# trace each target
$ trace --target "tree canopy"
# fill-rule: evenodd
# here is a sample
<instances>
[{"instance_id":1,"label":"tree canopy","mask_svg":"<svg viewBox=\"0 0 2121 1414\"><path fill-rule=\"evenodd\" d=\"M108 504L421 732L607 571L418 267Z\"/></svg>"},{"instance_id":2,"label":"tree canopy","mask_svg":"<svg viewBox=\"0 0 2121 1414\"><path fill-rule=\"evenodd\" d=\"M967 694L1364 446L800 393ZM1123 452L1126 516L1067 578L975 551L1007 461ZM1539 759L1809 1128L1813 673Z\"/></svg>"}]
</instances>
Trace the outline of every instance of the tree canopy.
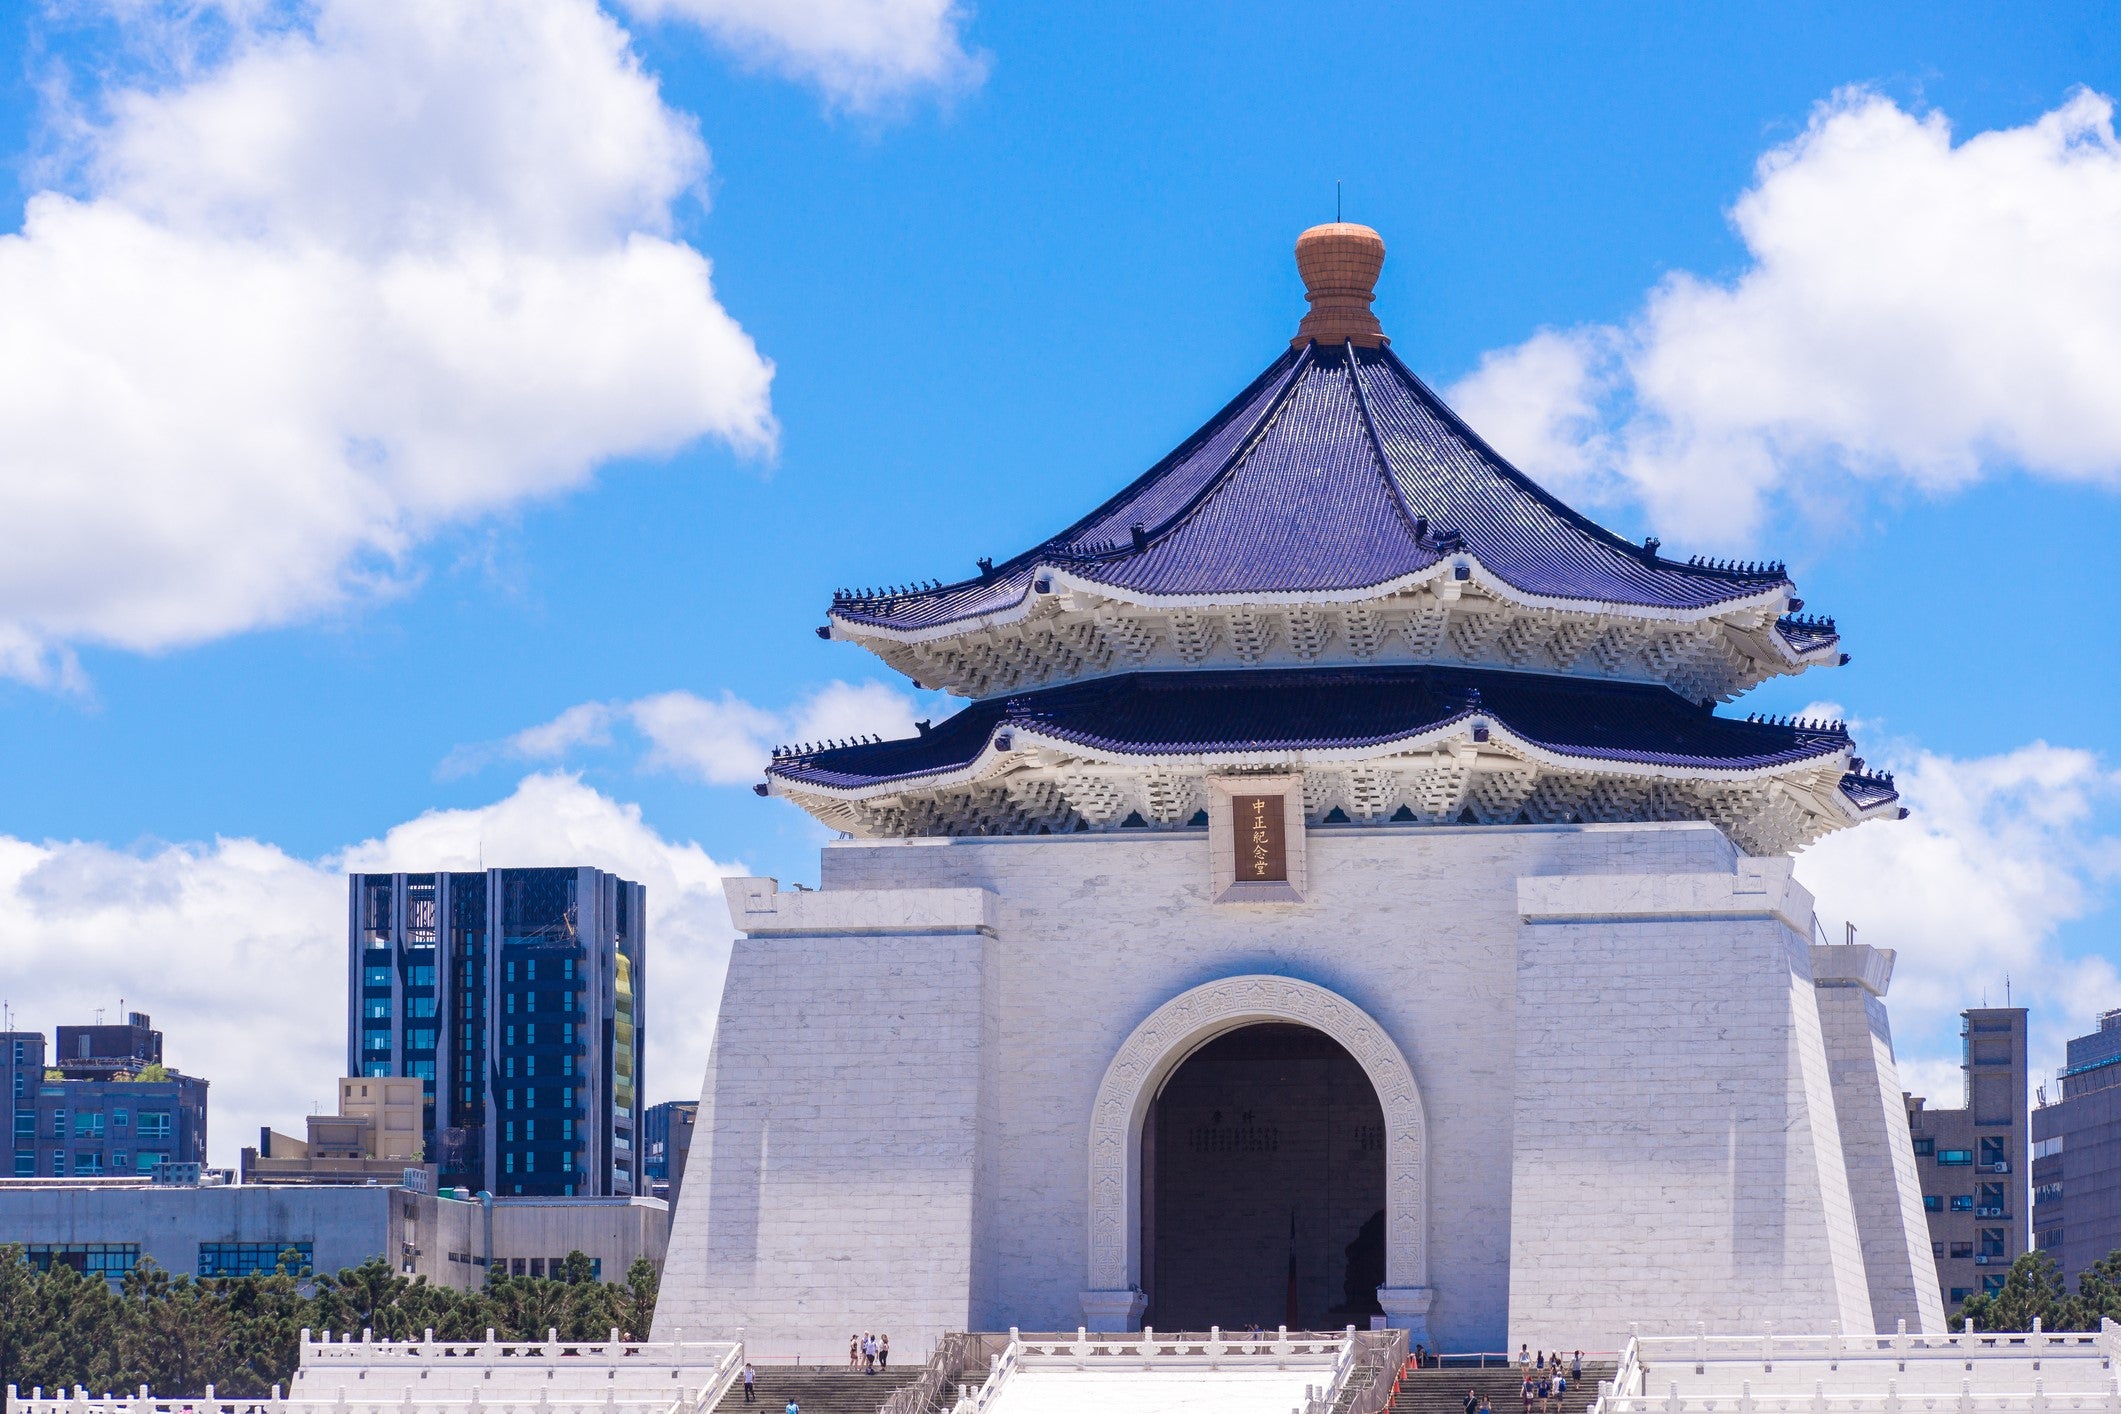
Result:
<instances>
[{"instance_id":1,"label":"tree canopy","mask_svg":"<svg viewBox=\"0 0 2121 1414\"><path fill-rule=\"evenodd\" d=\"M206 1279L171 1274L144 1259L116 1286L59 1261L40 1272L19 1245L0 1246L0 1386L124 1393L145 1385L159 1397L200 1397L209 1382L219 1395L248 1398L269 1394L273 1384L287 1385L297 1363L300 1331L372 1332L378 1339L417 1339L430 1328L438 1339L481 1340L489 1328L507 1340L541 1339L554 1328L567 1340L603 1339L615 1326L626 1339L647 1339L659 1280L650 1261L637 1258L620 1283L595 1282L590 1258L570 1252L556 1278L515 1277L495 1272L483 1289L462 1291L399 1275L381 1258L302 1282L291 1251L275 1273Z\"/></svg>"},{"instance_id":2,"label":"tree canopy","mask_svg":"<svg viewBox=\"0 0 2121 1414\"><path fill-rule=\"evenodd\" d=\"M2069 1292L2051 1255L2035 1250L2015 1258L2000 1290L1971 1295L1962 1306L1963 1315L1980 1331L2018 1332L2030 1330L2036 1318L2047 1331L2097 1331L2103 1318L2121 1319L2121 1250L2107 1254L2080 1274L2076 1293Z\"/></svg>"}]
</instances>

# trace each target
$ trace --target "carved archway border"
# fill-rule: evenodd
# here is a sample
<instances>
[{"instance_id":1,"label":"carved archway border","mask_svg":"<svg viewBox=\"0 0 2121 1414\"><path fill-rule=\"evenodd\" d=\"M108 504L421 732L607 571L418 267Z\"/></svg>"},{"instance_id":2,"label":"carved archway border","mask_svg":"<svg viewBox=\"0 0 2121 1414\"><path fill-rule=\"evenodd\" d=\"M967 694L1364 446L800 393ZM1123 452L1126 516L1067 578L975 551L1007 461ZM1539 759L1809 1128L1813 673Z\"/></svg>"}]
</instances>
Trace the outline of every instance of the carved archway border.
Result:
<instances>
[{"instance_id":1,"label":"carved archway border","mask_svg":"<svg viewBox=\"0 0 2121 1414\"><path fill-rule=\"evenodd\" d=\"M1147 1108L1175 1068L1212 1037L1248 1024L1283 1022L1312 1026L1340 1044L1361 1064L1379 1098L1386 1129L1386 1287L1427 1288L1426 1118L1416 1079L1400 1048L1373 1018L1339 995L1315 984L1288 977L1246 974L1200 985L1164 1003L1134 1029L1116 1053L1099 1085L1090 1126L1087 1286L1091 1292L1138 1290L1140 1275L1140 1139Z\"/></svg>"}]
</instances>

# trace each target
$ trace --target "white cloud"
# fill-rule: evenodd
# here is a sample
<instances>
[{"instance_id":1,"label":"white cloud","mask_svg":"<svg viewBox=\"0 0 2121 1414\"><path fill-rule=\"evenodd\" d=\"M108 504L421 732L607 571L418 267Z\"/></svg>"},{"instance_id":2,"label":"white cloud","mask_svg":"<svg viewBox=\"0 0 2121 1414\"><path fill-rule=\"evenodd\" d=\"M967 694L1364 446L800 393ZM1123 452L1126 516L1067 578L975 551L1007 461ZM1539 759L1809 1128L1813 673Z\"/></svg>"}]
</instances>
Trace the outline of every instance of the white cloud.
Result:
<instances>
[{"instance_id":1,"label":"white cloud","mask_svg":"<svg viewBox=\"0 0 2121 1414\"><path fill-rule=\"evenodd\" d=\"M2121 778L2090 753L2037 742L2004 754L1964 760L1913 749L1902 754L1896 780L1912 814L1905 822L1867 825L1831 836L1800 855L1797 876L1817 895L1823 917L1855 921L1860 941L1895 949L1899 955L1889 998L1899 1052L1926 1084L1949 1086L1937 1102L1958 1104L1956 1013L1969 1006L2004 1004L2007 980L2014 1003L2033 1008L2035 1065L2056 1064L2062 1037L2084 1031L2094 1009L2121 1004L2121 976L2105 957L2071 951L2064 930L2103 906L2103 889L2121 870L2121 836L2112 832L2111 810L2121 799Z\"/></svg>"},{"instance_id":2,"label":"white cloud","mask_svg":"<svg viewBox=\"0 0 2121 1414\"><path fill-rule=\"evenodd\" d=\"M1531 474L1640 500L1660 533L1713 545L1746 544L1776 497L1841 499L1861 481L1894 482L1937 494L2006 469L2121 488L2121 250L2121 154L2109 98L2083 90L2030 125L1976 134L1955 146L1944 114L1916 115L1873 93L1849 89L1818 107L1802 135L1768 152L1730 215L1750 262L1729 281L1678 273L1661 282L1626 326L1542 332L1520 347L1491 355L1450 396Z\"/></svg>"},{"instance_id":3,"label":"white cloud","mask_svg":"<svg viewBox=\"0 0 2121 1414\"><path fill-rule=\"evenodd\" d=\"M854 109L869 109L920 88L960 89L978 84L988 69L987 57L967 50L963 32L969 18L968 7L957 0L622 0L629 11L645 19L679 18L699 24L718 42L746 59L814 82L833 99Z\"/></svg>"},{"instance_id":4,"label":"white cloud","mask_svg":"<svg viewBox=\"0 0 2121 1414\"><path fill-rule=\"evenodd\" d=\"M642 739L642 769L666 772L706 784L727 785L756 781L767 765L773 745L852 738L873 733L886 739L914 735L915 699L887 684L869 680L858 684L834 681L784 711L765 710L727 691L714 700L685 691L671 691L630 701L580 703L547 722L520 731L499 744L458 748L442 765L442 775L462 775L500 757L536 761L563 761L580 748L610 746L613 725L626 724Z\"/></svg>"},{"instance_id":5,"label":"white cloud","mask_svg":"<svg viewBox=\"0 0 2121 1414\"><path fill-rule=\"evenodd\" d=\"M605 868L647 886L649 906L648 1099L696 1096L732 938L719 881L728 868L693 843L667 840L643 821L637 807L613 801L566 775L528 776L508 797L480 809L430 812L317 861L294 856L269 843L240 838L123 852L95 842L32 842L0 836L0 955L9 959L10 1000L19 1028L45 1030L125 1007L148 1012L163 1032L168 1063L210 1080L209 1139L214 1162L231 1164L264 1124L295 1131L315 1103L329 1110L345 1060L346 872L581 864Z\"/></svg>"},{"instance_id":6,"label":"white cloud","mask_svg":"<svg viewBox=\"0 0 2121 1414\"><path fill-rule=\"evenodd\" d=\"M319 0L309 27L235 24L226 55L197 76L107 96L102 120L82 128L79 191L34 193L20 229L0 246L0 520L13 532L0 565L0 673L57 683L80 642L155 651L305 616L408 575L408 552L441 526L581 484L604 459L668 452L705 435L750 452L771 449L770 366L715 299L706 258L671 237L673 203L699 190L708 158L690 120L666 107L617 26L590 1Z\"/></svg>"}]
</instances>

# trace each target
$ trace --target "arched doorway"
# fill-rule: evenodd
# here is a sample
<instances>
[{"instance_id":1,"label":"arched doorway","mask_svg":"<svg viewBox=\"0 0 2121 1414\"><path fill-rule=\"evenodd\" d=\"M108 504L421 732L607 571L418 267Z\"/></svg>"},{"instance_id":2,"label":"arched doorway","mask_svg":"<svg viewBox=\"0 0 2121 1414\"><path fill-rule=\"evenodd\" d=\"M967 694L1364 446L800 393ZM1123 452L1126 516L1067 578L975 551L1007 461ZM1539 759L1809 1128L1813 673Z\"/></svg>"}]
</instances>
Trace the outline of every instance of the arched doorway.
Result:
<instances>
[{"instance_id":1,"label":"arched doorway","mask_svg":"<svg viewBox=\"0 0 2121 1414\"><path fill-rule=\"evenodd\" d=\"M1171 1071L1148 1110L1142 1133L1141 1259L1146 1323L1167 1330L1267 1328L1336 1329L1383 1313L1375 1292L1384 1282L1386 1173L1383 1108L1361 1064L1332 1038L1314 1028L1286 1023L1257 1023L1222 1033L1203 1044Z\"/></svg>"},{"instance_id":2,"label":"arched doorway","mask_svg":"<svg viewBox=\"0 0 2121 1414\"><path fill-rule=\"evenodd\" d=\"M1415 1076L1393 1038L1362 1009L1320 985L1284 976L1245 975L1210 981L1171 998L1139 1023L1120 1046L1099 1085L1089 1124L1085 1284L1080 1296L1085 1323L1095 1331L1138 1330L1147 1300L1142 1287L1143 1131L1150 1109L1179 1065L1216 1037L1256 1024L1293 1023L1326 1034L1360 1064L1382 1109L1385 1172L1384 1287L1377 1293L1390 1325L1409 1329L1411 1340L1429 1344L1427 1321L1432 1299L1428 1275L1425 1113Z\"/></svg>"}]
</instances>

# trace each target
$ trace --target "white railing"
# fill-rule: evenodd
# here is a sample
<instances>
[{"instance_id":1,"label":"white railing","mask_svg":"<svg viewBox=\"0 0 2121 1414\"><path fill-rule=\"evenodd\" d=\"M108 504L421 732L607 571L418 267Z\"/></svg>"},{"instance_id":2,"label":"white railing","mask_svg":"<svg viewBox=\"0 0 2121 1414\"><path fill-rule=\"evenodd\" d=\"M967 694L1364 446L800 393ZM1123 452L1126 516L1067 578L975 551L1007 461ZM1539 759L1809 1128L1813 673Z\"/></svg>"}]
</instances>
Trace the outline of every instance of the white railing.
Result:
<instances>
[{"instance_id":1,"label":"white railing","mask_svg":"<svg viewBox=\"0 0 2121 1414\"><path fill-rule=\"evenodd\" d=\"M1904 1323L1892 1334L1831 1335L1778 1333L1769 1325L1757 1335L1710 1336L1700 1327L1692 1336L1636 1336L1628 1345L1613 1380L1602 1382L1593 1414L1954 1414L2046 1414L2050 1411L2121 1414L2121 1377L2115 1359L2121 1352L2121 1327L2104 1320L2099 1332L1994 1332L1909 1334Z\"/></svg>"},{"instance_id":2,"label":"white railing","mask_svg":"<svg viewBox=\"0 0 2121 1414\"><path fill-rule=\"evenodd\" d=\"M1304 1414L1320 1414L1330 1406L1330 1397L1355 1366L1356 1344L1352 1327L1345 1332L1292 1334L1284 1327L1271 1334L1227 1334L1216 1328L1205 1334L1161 1334L1146 1328L1139 1334L1096 1334L1080 1328L1073 1336L1026 1336L1012 1327L1008 1346L996 1356L982 1388L959 1399L953 1414L984 1414L1015 1373L1032 1369L1083 1371L1285 1371L1315 1368L1328 1377L1307 1402Z\"/></svg>"},{"instance_id":3,"label":"white railing","mask_svg":"<svg viewBox=\"0 0 2121 1414\"><path fill-rule=\"evenodd\" d=\"M300 1344L300 1363L285 1395L277 1384L266 1398L225 1399L209 1384L203 1397L152 1396L144 1385L135 1395L91 1395L81 1389L24 1395L8 1386L5 1414L374 1414L695 1414L707 1414L737 1381L744 1362L740 1342L622 1341L615 1330L606 1341L562 1341L551 1331L546 1341L434 1340L431 1333L419 1342L313 1339L305 1329Z\"/></svg>"}]
</instances>

